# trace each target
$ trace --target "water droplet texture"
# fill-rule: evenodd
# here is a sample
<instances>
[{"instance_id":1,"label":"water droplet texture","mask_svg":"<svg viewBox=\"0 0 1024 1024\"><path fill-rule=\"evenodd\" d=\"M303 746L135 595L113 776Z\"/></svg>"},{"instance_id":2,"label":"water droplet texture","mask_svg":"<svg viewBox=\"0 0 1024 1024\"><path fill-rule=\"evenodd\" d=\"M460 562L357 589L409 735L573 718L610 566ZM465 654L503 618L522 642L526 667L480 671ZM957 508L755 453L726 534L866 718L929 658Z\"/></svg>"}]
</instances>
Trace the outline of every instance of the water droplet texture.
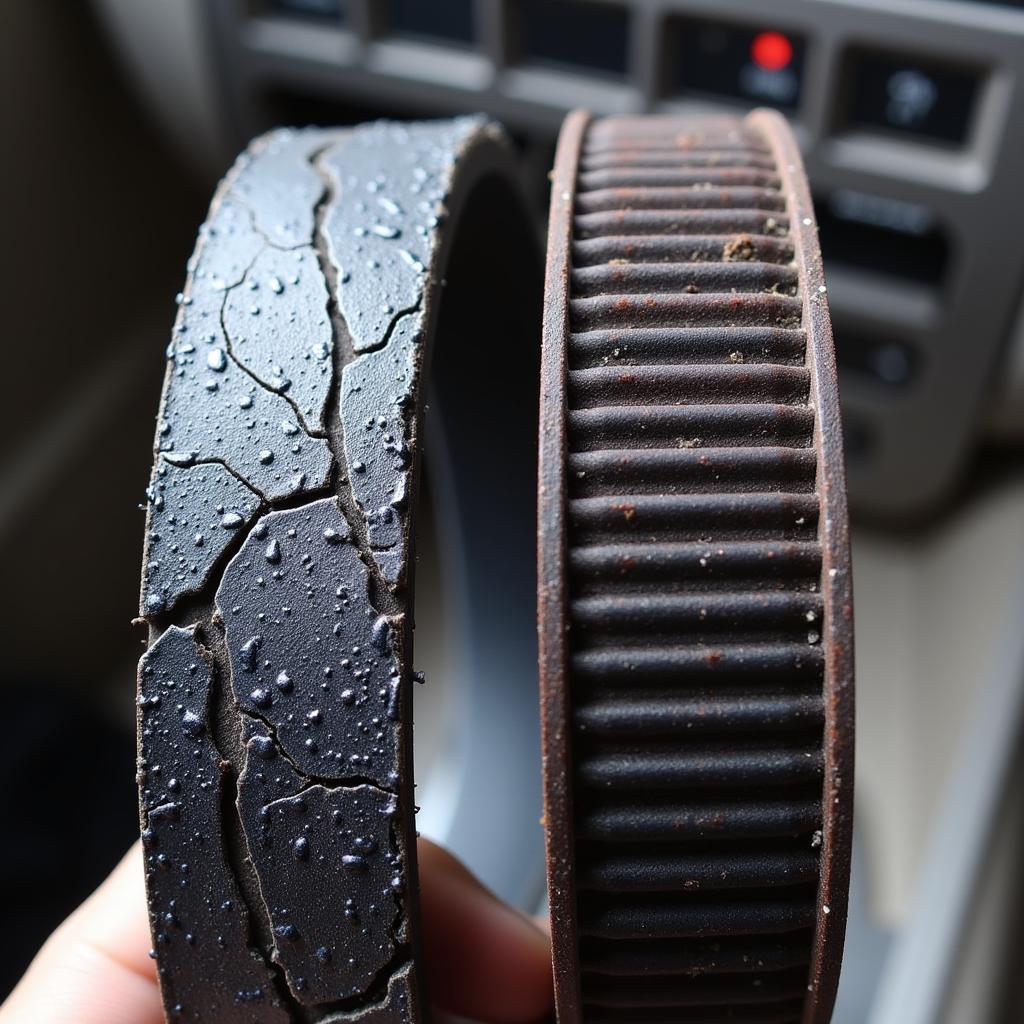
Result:
<instances>
[{"instance_id":1,"label":"water droplet texture","mask_svg":"<svg viewBox=\"0 0 1024 1024\"><path fill-rule=\"evenodd\" d=\"M424 298L440 237L435 227L443 220L456 166L465 148L482 137L485 122L475 116L442 123L404 125L385 122L359 127L348 140L325 152L319 162L336 185L322 228L337 275L337 304L349 327L356 356L342 371L342 415L346 458L355 499L366 519L373 556L389 585L399 586L406 561L405 500L411 463L409 448L409 402L418 378L427 310ZM368 419L378 426L368 432L363 425Z\"/></svg>"},{"instance_id":2,"label":"water droplet texture","mask_svg":"<svg viewBox=\"0 0 1024 1024\"><path fill-rule=\"evenodd\" d=\"M368 573L353 543L336 541L349 533L334 499L322 499L300 508L267 514L228 565L216 598L224 623L236 700L271 726L284 752L303 773L323 779L368 779L386 788L398 767L394 730L387 722L392 680L402 672L393 647L392 624L385 618L369 615ZM353 693L351 704L339 699L345 689ZM283 674L288 682L283 690L279 683Z\"/></svg>"},{"instance_id":3,"label":"water droplet texture","mask_svg":"<svg viewBox=\"0 0 1024 1024\"><path fill-rule=\"evenodd\" d=\"M224 323L234 357L269 389L288 395L296 404L306 424L312 428L323 430L325 405L332 385L332 366L329 357L333 347L332 329L327 310L328 290L313 247L309 245L285 251L270 247L264 248L247 272L246 280L256 285L256 289L237 288L228 293L223 313ZM254 317L249 313L254 294L259 296L260 315ZM278 290L271 283L288 279L296 282Z\"/></svg>"},{"instance_id":4,"label":"water droplet texture","mask_svg":"<svg viewBox=\"0 0 1024 1024\"><path fill-rule=\"evenodd\" d=\"M314 232L316 204L323 194L323 180L310 162L316 152L338 137L338 132L309 129L300 131L281 129L261 137L237 161L232 191L250 210L253 225L269 243L280 248L290 249L309 244ZM291 281L290 274L282 280Z\"/></svg>"},{"instance_id":5,"label":"water droplet texture","mask_svg":"<svg viewBox=\"0 0 1024 1024\"><path fill-rule=\"evenodd\" d=\"M303 1003L317 1003L362 995L395 955L394 928L401 908L391 885L393 877L404 877L404 866L392 836L395 796L371 785L332 787L317 784L300 790L303 782L282 758L270 761L250 755L239 781L239 804L249 852L268 910L274 937L274 960L282 966L290 989ZM364 868L355 873L346 866L346 857L359 856ZM249 723L247 731L267 735L263 723ZM373 853L359 849L366 840L372 840Z\"/></svg>"},{"instance_id":6,"label":"water droplet texture","mask_svg":"<svg viewBox=\"0 0 1024 1024\"><path fill-rule=\"evenodd\" d=\"M478 118L408 126L380 123L355 129L278 131L255 141L220 186L191 262L171 341L149 502L142 604L154 641L140 674L140 774L155 951L169 1020L264 1024L319 1020L349 1024L416 1024L427 1015L418 990L410 845L416 832L411 748L411 636L404 612L420 372L438 311L443 275L441 234L449 202L458 211L477 181L492 180L501 156L496 129ZM167 661L171 648L192 653Z\"/></svg>"},{"instance_id":7,"label":"water droplet texture","mask_svg":"<svg viewBox=\"0 0 1024 1024\"><path fill-rule=\"evenodd\" d=\"M285 457L266 463L258 456L279 438L279 424L295 414L284 394L293 395L310 431L322 428L323 406L332 383L332 361L312 358L313 346L331 345L326 309L327 291L312 244L314 231L313 207L324 191L323 179L309 164L309 155L324 142L323 134L279 132L258 141L238 160L219 190L190 264L191 276L175 323L164 393L164 426L158 446L172 461L187 453L192 460L221 462L268 500L289 496L297 473L304 474L305 490L325 486L333 463L326 439L304 432ZM292 278L297 266L299 284L277 294L265 281L273 276ZM248 312L255 304L263 307L256 318ZM239 305L246 311L244 323L235 314Z\"/></svg>"},{"instance_id":8,"label":"water droplet texture","mask_svg":"<svg viewBox=\"0 0 1024 1024\"><path fill-rule=\"evenodd\" d=\"M291 1017L278 1000L268 965L248 945L248 916L221 847L223 782L219 754L205 725L208 716L212 669L195 639L195 626L188 630L172 626L156 641L139 663L139 765L141 804L144 823L145 871L151 923L165 1005L182 1007L171 1019L189 1021L214 1020L235 1024L252 1024L253 1007L235 1001L235 993L246 992L259 1004L259 1020L272 1024L289 1024Z\"/></svg>"},{"instance_id":9,"label":"water droplet texture","mask_svg":"<svg viewBox=\"0 0 1024 1024\"><path fill-rule=\"evenodd\" d=\"M181 467L158 460L148 489L149 513L142 587L142 615L152 610L158 600L161 610L172 607L179 598L200 591L209 581L212 570L233 538L236 530L253 516L261 505L260 497L223 467L215 463ZM202 534L202 543L197 545L196 537Z\"/></svg>"}]
</instances>

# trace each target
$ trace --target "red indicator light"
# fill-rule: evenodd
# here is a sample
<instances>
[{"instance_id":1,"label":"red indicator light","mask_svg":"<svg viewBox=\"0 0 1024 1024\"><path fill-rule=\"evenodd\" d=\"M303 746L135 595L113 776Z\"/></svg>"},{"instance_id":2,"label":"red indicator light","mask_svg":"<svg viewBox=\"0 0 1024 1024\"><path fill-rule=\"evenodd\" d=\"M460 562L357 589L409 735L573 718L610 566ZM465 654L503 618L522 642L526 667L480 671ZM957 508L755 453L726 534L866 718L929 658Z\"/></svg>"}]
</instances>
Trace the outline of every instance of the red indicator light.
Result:
<instances>
[{"instance_id":1,"label":"red indicator light","mask_svg":"<svg viewBox=\"0 0 1024 1024\"><path fill-rule=\"evenodd\" d=\"M759 67L768 71L780 71L789 65L793 56L793 48L789 39L781 33L774 31L765 31L757 34L751 43L750 52L751 59Z\"/></svg>"}]
</instances>

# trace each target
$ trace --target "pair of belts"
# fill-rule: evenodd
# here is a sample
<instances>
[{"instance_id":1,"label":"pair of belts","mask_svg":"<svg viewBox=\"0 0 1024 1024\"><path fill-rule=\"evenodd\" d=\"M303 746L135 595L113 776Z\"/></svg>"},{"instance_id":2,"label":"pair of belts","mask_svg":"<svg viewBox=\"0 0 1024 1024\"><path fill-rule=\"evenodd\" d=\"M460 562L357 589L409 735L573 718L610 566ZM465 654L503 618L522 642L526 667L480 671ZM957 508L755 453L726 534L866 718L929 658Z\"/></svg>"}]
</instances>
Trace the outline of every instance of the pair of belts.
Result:
<instances>
[{"instance_id":1,"label":"pair of belts","mask_svg":"<svg viewBox=\"0 0 1024 1024\"><path fill-rule=\"evenodd\" d=\"M275 133L254 142L221 184L197 243L170 344L149 495L141 604L151 641L139 669L139 780L148 900L158 969L168 1020L397 1022L426 1020L416 868L412 752L414 574L421 467L427 435L445 433L454 508L472 551L464 601L495 608L468 672L529 645L494 624L534 607L521 582L535 542L531 492L540 376L540 643L548 870L559 1020L826 1020L835 991L845 912L851 785L849 574L836 388L820 260L800 161L782 120L760 113L744 120L568 119L554 174L541 368L539 289L532 232L501 132L483 119Z\"/></svg>"}]
</instances>

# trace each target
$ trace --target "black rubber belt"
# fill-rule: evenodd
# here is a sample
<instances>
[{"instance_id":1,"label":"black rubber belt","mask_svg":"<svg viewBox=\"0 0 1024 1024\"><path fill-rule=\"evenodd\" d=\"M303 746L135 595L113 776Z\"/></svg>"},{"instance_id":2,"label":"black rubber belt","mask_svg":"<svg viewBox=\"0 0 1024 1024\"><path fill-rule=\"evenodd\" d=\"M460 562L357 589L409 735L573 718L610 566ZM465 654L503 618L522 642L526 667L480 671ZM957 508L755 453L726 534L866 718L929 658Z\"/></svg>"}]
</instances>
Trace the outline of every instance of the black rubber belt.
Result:
<instances>
[{"instance_id":1,"label":"black rubber belt","mask_svg":"<svg viewBox=\"0 0 1024 1024\"><path fill-rule=\"evenodd\" d=\"M242 1024L324 1020L384 1024L426 1020L420 963L411 743L412 557L427 365L437 332L441 403L451 405L456 476L503 501L508 468L486 445L512 450L521 442L528 482L537 423L528 398L502 416L509 399L536 392L540 276L532 230L509 177L510 153L494 125L473 118L417 125L382 123L345 131L276 132L255 142L222 183L201 232L172 337L149 498L141 609L151 637L139 674L139 781L148 896L157 965L168 1019ZM440 303L442 274L457 299ZM511 479L529 502L530 485Z\"/></svg>"},{"instance_id":2,"label":"black rubber belt","mask_svg":"<svg viewBox=\"0 0 1024 1024\"><path fill-rule=\"evenodd\" d=\"M845 926L852 809L852 624L846 505L834 358L816 229L798 150L784 119L768 111L744 118L569 117L561 134L553 182L544 331L540 492L540 608L548 863L559 1022L828 1021L835 995Z\"/></svg>"}]
</instances>

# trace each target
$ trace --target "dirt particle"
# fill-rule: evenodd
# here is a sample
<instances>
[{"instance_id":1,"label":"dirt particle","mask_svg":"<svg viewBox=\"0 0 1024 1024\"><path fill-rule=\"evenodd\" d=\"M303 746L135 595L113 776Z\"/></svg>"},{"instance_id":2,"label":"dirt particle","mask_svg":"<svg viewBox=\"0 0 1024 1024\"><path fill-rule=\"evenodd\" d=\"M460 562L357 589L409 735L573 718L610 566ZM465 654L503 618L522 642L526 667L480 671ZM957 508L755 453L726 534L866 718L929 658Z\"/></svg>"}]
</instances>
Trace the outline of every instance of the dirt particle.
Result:
<instances>
[{"instance_id":1,"label":"dirt particle","mask_svg":"<svg viewBox=\"0 0 1024 1024\"><path fill-rule=\"evenodd\" d=\"M739 261L750 261L756 259L757 255L756 247L752 238L749 234L744 234L735 237L725 244L722 252L723 260L728 262Z\"/></svg>"}]
</instances>

